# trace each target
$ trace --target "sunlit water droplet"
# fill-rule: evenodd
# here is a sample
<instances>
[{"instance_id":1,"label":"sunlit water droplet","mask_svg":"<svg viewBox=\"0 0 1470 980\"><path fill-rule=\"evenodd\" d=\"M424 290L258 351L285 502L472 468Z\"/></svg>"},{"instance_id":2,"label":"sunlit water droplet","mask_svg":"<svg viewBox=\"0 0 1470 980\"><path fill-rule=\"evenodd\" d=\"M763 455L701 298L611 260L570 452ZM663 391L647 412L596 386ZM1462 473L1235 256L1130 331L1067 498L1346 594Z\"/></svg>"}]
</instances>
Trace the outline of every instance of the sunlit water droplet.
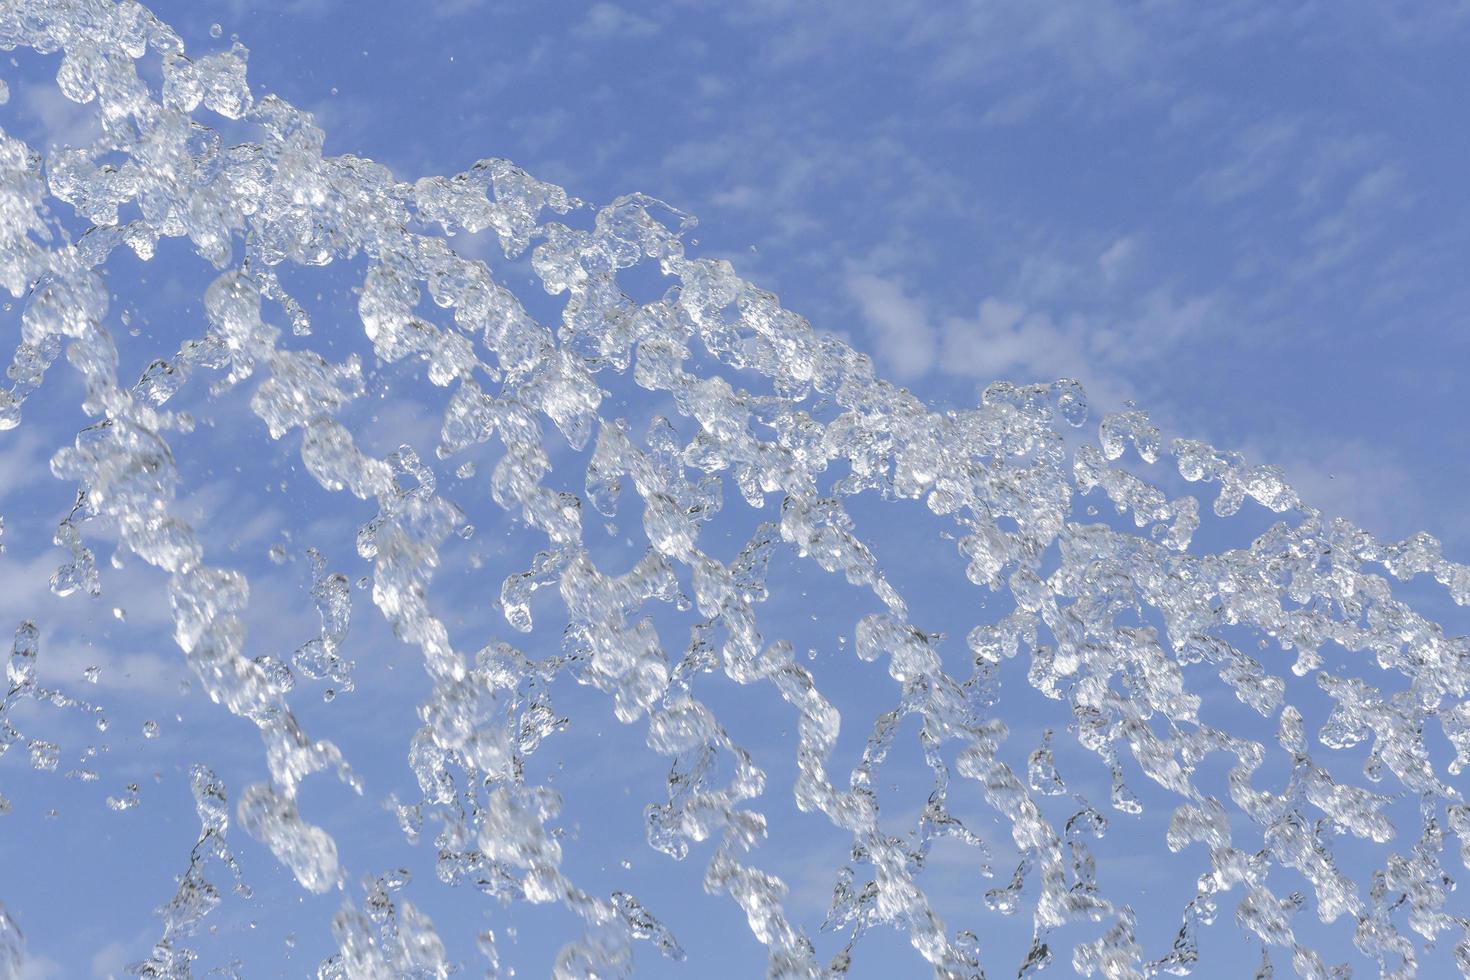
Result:
<instances>
[{"instance_id":1,"label":"sunlit water droplet","mask_svg":"<svg viewBox=\"0 0 1470 980\"><path fill-rule=\"evenodd\" d=\"M89 424L44 457L76 503L45 529L50 590L66 604L160 582L191 705L232 714L265 740L262 774L235 796L203 765L187 771L200 830L180 836L175 897L160 908L162 939L131 973L177 980L193 975L196 944L229 935L214 907L251 891L231 850L232 820L308 894L340 893L318 976L445 976L459 959L415 903L425 887L464 885L466 901L562 903L574 930L560 955L565 976L624 976L648 949L677 962L685 953L655 907L676 897L599 892L582 881L590 832L564 819L562 789L586 770L542 761L606 737L585 697L603 698L667 785L645 800L631 778L598 805L640 818L653 858L704 861L702 888L733 900L779 976L811 978L862 968L867 933L891 925L914 949L909 974L974 978L996 924L1031 942L1019 975L1046 969L1065 924L1080 923L1071 967L1114 978L1188 972L1205 954L1231 975L1233 939L1210 955L1203 930L1216 918L1283 952L1304 975L1328 975L1297 925L1309 905L1367 956L1411 962L1416 942L1463 934L1465 914L1441 855L1470 832L1462 789L1440 778L1470 766L1470 652L1463 638L1394 593L1395 582L1437 583L1455 604L1470 604L1470 572L1426 534L1384 543L1306 508L1280 470L1190 439L1169 442L1133 403L1097 419L1079 383L988 383L978 403L936 410L874 376L872 360L806 323L719 259L688 256L694 218L641 194L595 209L500 159L406 183L365 158L324 158L316 120L248 83L243 45L185 58L176 35L126 5L24 1L0 17L5 44L60 54L54 76L68 105L105 121L86 146L38 151L0 134L0 283L20 306L0 428L18 427L29 395L79 381ZM302 784L337 777L349 803L371 782L351 769L357 664L371 655L382 718L415 718L399 739L415 793L386 814L410 842L430 840L431 874L352 868L326 826L354 825ZM101 707L48 687L37 623L16 629L0 734L43 783L79 752L66 710L108 729ZM269 493L260 525L228 524L216 549L183 504L208 461L183 403L212 434L247 427L293 461L267 473L239 459L227 504L243 511ZM108 293L163 247L195 251L213 279L178 284L202 299L160 351L131 330L130 298ZM109 746L84 751L68 794L171 747L233 758L237 745L194 740L177 712L176 733L112 770ZM1148 953L1133 909L1170 878L1187 884L1172 945ZM426 672L412 684L357 633L360 613L374 611ZM1168 872L1108 869L1125 836L1163 829ZM1202 505L1226 523L1251 507L1272 521L1245 546L1223 545L1200 521ZM317 493L335 495L312 518L311 545L270 524ZM432 407L426 446L397 445L394 412ZM124 664L108 676L135 715L149 680ZM473 598L457 609L442 574L468 552ZM765 815L792 803L826 839L789 843L789 821ZM484 234L507 264L455 253L459 233ZM1276 734L1213 727L1232 710L1272 719ZM959 927L942 921L930 894L961 894ZM929 607L964 617L964 640L944 637ZM354 291L342 304L315 273L328 264ZM650 270L665 285L646 303L628 280ZM797 887L770 870L799 850ZM504 976L494 932L474 944ZM617 403L621 384L648 393L632 412ZM137 783L104 806L139 809ZM476 540L469 507L494 505ZM1010 878L980 892L980 877L1015 866ZM278 606L294 588L309 618ZM816 948L841 937L829 972ZM933 861L942 839L968 856ZM283 539L259 554L260 528ZM151 806L115 825L141 827Z\"/></svg>"}]
</instances>

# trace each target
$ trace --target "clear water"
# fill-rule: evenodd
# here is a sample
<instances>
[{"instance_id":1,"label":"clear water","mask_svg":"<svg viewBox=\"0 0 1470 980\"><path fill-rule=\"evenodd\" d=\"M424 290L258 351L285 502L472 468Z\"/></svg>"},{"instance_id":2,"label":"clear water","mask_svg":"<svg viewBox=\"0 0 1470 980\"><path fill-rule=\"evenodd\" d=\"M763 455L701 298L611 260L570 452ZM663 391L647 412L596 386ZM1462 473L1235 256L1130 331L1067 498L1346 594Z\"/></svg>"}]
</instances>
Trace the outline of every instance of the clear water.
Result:
<instances>
[{"instance_id":1,"label":"clear water","mask_svg":"<svg viewBox=\"0 0 1470 980\"><path fill-rule=\"evenodd\" d=\"M555 977L613 977L694 959L655 902L579 871L597 830L569 833L558 770L577 761L606 709L633 737L627 782L651 762L666 786L652 798L614 797L578 812L581 824L633 814L647 847L603 862L702 866L702 890L733 903L773 978L859 975L883 934L899 936L904 974L957 978L1073 970L1084 975L1343 976L1349 962L1395 977L1470 966L1470 922L1452 876L1470 861L1464 767L1470 760L1470 642L1447 624L1470 599L1470 574L1427 535L1386 543L1301 501L1277 469L1195 441L1166 441L1138 408L1096 416L1077 383L992 384L977 407L942 411L876 376L871 361L689 245L694 218L637 193L596 208L500 159L408 183L368 159L327 155L312 116L250 87L239 43L191 58L174 32L135 2L15 0L0 7L0 49L56 60L59 92L82 109L82 143L43 152L0 130L0 273L14 353L0 401L0 439L49 438L47 397L79 399L86 425L44 455L75 504L53 530L49 565L20 568L70 603L103 602L115 632L148 627L108 597L108 575L155 590L193 704L240 722L194 732L144 689L110 688L107 670L91 662L54 687L45 675L50 624L28 618L15 628L0 736L0 814L85 789L135 836L164 834L173 855L151 955L127 968L137 976L258 975L299 938L231 927L221 909L335 894L325 958L288 968L325 977L509 975L514 940L487 927L464 949L408 893L447 889L454 909L493 906L512 931L528 906L561 906ZM356 809L414 846L438 883L378 863L351 865L332 825ZM1182 901L1140 900L1116 828L1152 814ZM414 654L414 681L374 679L375 694L406 710L358 711L378 656L359 638L374 615ZM247 428L282 449L253 461L279 480L284 501L259 508L260 487L223 463L225 434ZM288 532L253 560L211 545L209 526L246 507ZM188 789L198 826L147 829L146 801L171 783ZM256 639L279 603L315 613L315 631L286 650ZM0 976L22 976L28 908L0 906ZM130 330L135 293L174 291L191 315ZM418 443L379 449L396 405L434 406ZM209 759L236 760L247 730L260 734L256 781L228 788ZM144 754L156 739L202 760L149 783ZM412 789L385 795L372 778L387 743ZM195 517L196 462L221 483L208 518ZM819 908L772 864L818 879ZM815 834L837 847L763 860ZM162 286L145 278L155 261L176 270ZM57 885L77 873L58 852ZM346 538L329 529L362 509ZM135 901L159 903L151 880Z\"/></svg>"}]
</instances>

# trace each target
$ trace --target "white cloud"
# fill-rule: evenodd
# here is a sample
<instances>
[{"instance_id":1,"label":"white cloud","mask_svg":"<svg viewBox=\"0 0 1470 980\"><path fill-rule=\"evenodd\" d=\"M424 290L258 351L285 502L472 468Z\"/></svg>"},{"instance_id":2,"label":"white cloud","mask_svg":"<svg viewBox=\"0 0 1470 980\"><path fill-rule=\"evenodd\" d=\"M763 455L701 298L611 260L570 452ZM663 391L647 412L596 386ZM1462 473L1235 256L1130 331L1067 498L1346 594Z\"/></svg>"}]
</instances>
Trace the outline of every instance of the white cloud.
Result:
<instances>
[{"instance_id":1,"label":"white cloud","mask_svg":"<svg viewBox=\"0 0 1470 980\"><path fill-rule=\"evenodd\" d=\"M113 941L101 948L93 957L91 964L92 976L101 980L113 980L121 975L133 958L127 945L119 941Z\"/></svg>"},{"instance_id":2,"label":"white cloud","mask_svg":"<svg viewBox=\"0 0 1470 980\"><path fill-rule=\"evenodd\" d=\"M1001 3L969 5L960 18L961 29L956 32L948 19L929 19L925 38L942 49L936 70L943 77L965 78L993 71L998 64L1034 60L1039 56L1054 59L1077 80L1127 76L1138 71L1146 52L1157 43L1147 35L1152 27L1120 4L1090 0L1063 0L1047 4Z\"/></svg>"},{"instance_id":3,"label":"white cloud","mask_svg":"<svg viewBox=\"0 0 1470 980\"><path fill-rule=\"evenodd\" d=\"M901 381L911 380L926 374L933 368L937 349L935 332L921 303L906 294L898 282L849 268L846 278L846 284L870 330L881 363Z\"/></svg>"},{"instance_id":4,"label":"white cloud","mask_svg":"<svg viewBox=\"0 0 1470 980\"><path fill-rule=\"evenodd\" d=\"M33 488L37 483L51 483L55 489L52 498L63 505L71 503L66 498L74 494L74 489L54 480L49 469L49 461L57 446L47 442L39 435L36 427L32 425L8 433L0 451L0 501L10 501L13 495L16 500L33 500L36 492Z\"/></svg>"},{"instance_id":5,"label":"white cloud","mask_svg":"<svg viewBox=\"0 0 1470 980\"><path fill-rule=\"evenodd\" d=\"M1100 345L1106 347L1096 320L1075 314L1059 320L1048 313L1011 300L987 296L973 317L947 317L943 323L940 368L946 374L973 378L980 387L998 379L1019 383L1048 382L1061 378L1073 378L1082 382L1093 402L1111 410L1135 394L1127 370L1119 370L1115 360L1093 356Z\"/></svg>"},{"instance_id":6,"label":"white cloud","mask_svg":"<svg viewBox=\"0 0 1470 980\"><path fill-rule=\"evenodd\" d=\"M38 126L41 134L42 144L38 149L56 146L84 147L90 145L100 137L101 131L95 104L84 105L71 101L54 86L40 84L27 86L20 101L21 116Z\"/></svg>"},{"instance_id":7,"label":"white cloud","mask_svg":"<svg viewBox=\"0 0 1470 980\"><path fill-rule=\"evenodd\" d=\"M273 6L273 12L287 16L320 19L330 13L340 4L341 0L278 0ZM250 0L228 0L229 19L238 24L249 24L258 6Z\"/></svg>"},{"instance_id":8,"label":"white cloud","mask_svg":"<svg viewBox=\"0 0 1470 980\"><path fill-rule=\"evenodd\" d=\"M42 956L29 956L21 963L20 972L16 980L49 980L54 977L60 977L64 975L60 964L49 958Z\"/></svg>"},{"instance_id":9,"label":"white cloud","mask_svg":"<svg viewBox=\"0 0 1470 980\"><path fill-rule=\"evenodd\" d=\"M950 317L945 321L943 366L947 373L972 375L978 378L1012 378L1016 380L1032 380L1015 376L1018 371L1027 374L1049 369L1046 365L1071 360L1063 334L1045 313L1029 312L1022 304L989 297L981 302L975 316L971 318Z\"/></svg>"},{"instance_id":10,"label":"white cloud","mask_svg":"<svg viewBox=\"0 0 1470 980\"><path fill-rule=\"evenodd\" d=\"M1465 0L1394 0L1384 3L1366 5L1365 12L1382 24L1389 39L1399 43L1421 43L1427 41L1443 41L1452 36L1463 33L1470 22L1470 3Z\"/></svg>"},{"instance_id":11,"label":"white cloud","mask_svg":"<svg viewBox=\"0 0 1470 980\"><path fill-rule=\"evenodd\" d=\"M1219 300L1209 295L1181 295L1166 285L1122 293L1113 288L1136 248L1133 236L1116 238L1091 261L1070 262L1055 255L1041 255L1023 267L1007 288L982 299L972 314L944 314L906 289L899 278L850 263L844 281L868 331L857 347L874 352L880 372L906 383L928 374L971 379L980 387L1000 379L1022 384L1073 378L1083 382L1092 402L1102 411L1115 410L1129 400L1141 400L1162 417L1174 414L1153 386L1161 365L1198 341L1207 341L1222 328L1227 318Z\"/></svg>"},{"instance_id":12,"label":"white cloud","mask_svg":"<svg viewBox=\"0 0 1470 980\"><path fill-rule=\"evenodd\" d=\"M1226 161L1202 174L1196 183L1208 200L1216 204L1227 203L1259 191L1284 170L1288 156L1296 147L1300 136L1300 127L1294 120L1272 119L1248 127L1236 136Z\"/></svg>"},{"instance_id":13,"label":"white cloud","mask_svg":"<svg viewBox=\"0 0 1470 980\"><path fill-rule=\"evenodd\" d=\"M1130 236L1124 236L1116 240L1098 256L1098 265L1105 278L1111 281L1116 279L1124 272L1134 255L1137 247L1136 240Z\"/></svg>"},{"instance_id":14,"label":"white cloud","mask_svg":"<svg viewBox=\"0 0 1470 980\"><path fill-rule=\"evenodd\" d=\"M1398 453L1391 447L1356 438L1344 440L1328 433L1318 434L1299 429L1249 440L1228 448L1240 450L1251 462L1268 462L1281 466L1288 480L1305 503L1322 511L1328 518L1342 516L1385 541L1401 540L1419 531L1432 521L1440 505L1430 500ZM1452 523L1446 540L1464 540Z\"/></svg>"},{"instance_id":15,"label":"white cloud","mask_svg":"<svg viewBox=\"0 0 1470 980\"><path fill-rule=\"evenodd\" d=\"M712 99L721 97L731 93L732 85L728 79L717 75L709 74L701 74L695 80L696 90L702 99Z\"/></svg>"},{"instance_id":16,"label":"white cloud","mask_svg":"<svg viewBox=\"0 0 1470 980\"><path fill-rule=\"evenodd\" d=\"M1337 207L1321 218L1306 231L1304 239L1309 251L1293 270L1298 277L1309 276L1340 265L1353 256L1371 239L1381 231L1386 218L1412 199L1404 169L1391 161L1373 166L1355 179Z\"/></svg>"},{"instance_id":17,"label":"white cloud","mask_svg":"<svg viewBox=\"0 0 1470 980\"><path fill-rule=\"evenodd\" d=\"M445 17L455 16L483 6L484 0L432 0L432 7L436 16Z\"/></svg>"},{"instance_id":18,"label":"white cloud","mask_svg":"<svg viewBox=\"0 0 1470 980\"><path fill-rule=\"evenodd\" d=\"M630 11L614 3L603 1L593 5L574 31L582 37L601 40L620 40L644 38L657 34L662 29L657 22Z\"/></svg>"}]
</instances>

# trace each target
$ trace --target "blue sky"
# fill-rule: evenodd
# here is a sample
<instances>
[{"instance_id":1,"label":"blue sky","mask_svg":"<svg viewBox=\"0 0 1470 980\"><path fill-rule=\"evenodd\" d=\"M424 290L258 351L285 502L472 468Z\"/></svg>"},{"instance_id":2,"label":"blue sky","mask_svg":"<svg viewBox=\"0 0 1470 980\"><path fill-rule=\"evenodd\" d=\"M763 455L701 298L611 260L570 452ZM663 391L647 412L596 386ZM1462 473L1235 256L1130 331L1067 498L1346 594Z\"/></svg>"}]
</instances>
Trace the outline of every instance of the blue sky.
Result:
<instances>
[{"instance_id":1,"label":"blue sky","mask_svg":"<svg viewBox=\"0 0 1470 980\"><path fill-rule=\"evenodd\" d=\"M378 159L403 178L459 172L484 156L504 157L594 203L637 189L699 216L698 251L725 258L796 311L873 355L880 371L939 406L971 406L989 382L1080 378L1101 411L1136 400L1169 435L1203 439L1282 466L1306 499L1391 541L1427 528L1456 560L1470 558L1470 528L1460 514L1470 469L1462 375L1470 362L1469 206L1461 189L1470 146L1463 118L1470 3L1068 1L615 3L431 0L411 6L299 0L271 5L200 0L152 5L196 53L247 44L252 86L312 111L328 134L326 150ZM187 689L160 577L150 570L104 565L102 597L53 597L45 583L64 555L50 541L74 490L46 472L46 459L83 424L79 385L59 373L27 406L27 423L0 435L0 511L5 517L0 626L34 618L42 627L41 672L60 688L104 706L111 727L98 734L86 713L27 706L28 719L64 747L57 773L32 772L15 749L0 769L14 811L0 819L0 896L28 936L28 977L115 976L147 952L197 829L186 774L196 761L215 767L235 796L265 771L251 728ZM402 893L431 916L457 962L478 973L473 934L488 925L518 976L543 976L572 919L556 909L500 906L435 882L428 845L406 846L382 800L415 792L403 746L428 683L366 596L354 587L352 634L358 689L323 704L317 682L292 696L305 725L338 741L366 781L363 800L323 775L303 787L302 806L337 836L349 878L344 894L306 896L263 848L237 829L229 837L255 898L228 897L200 942L204 967L244 958L244 975L303 975L333 949L326 922L364 876L408 866L415 879ZM180 441L190 512L209 548L250 572L252 649L282 655L318 633L304 548L314 545L353 582L368 571L351 538L374 508L322 492L248 414L245 392L207 402L200 384L190 405L204 424ZM642 805L661 796L666 768L593 690L569 685L555 696L574 726L538 763L567 796L568 870L590 890L630 889L669 925L691 957L680 966L639 945L640 976L759 976L765 959L732 902L702 894L703 859L671 863L642 844ZM787 706L728 684L708 697L739 742L768 750L770 841L757 853L793 887L790 904L815 936L846 847L821 817L795 811ZM848 719L834 772L850 765L888 696L883 669L846 653L862 597L793 566L775 571L769 608ZM540 545L484 499L483 482L460 493L475 535L447 546L438 587L466 651L504 635L537 656L556 649L556 633L511 637L493 603L501 580ZM108 285L139 326L126 362L140 366L202 330L199 297L212 274L180 247L146 265L120 255ZM1119 815L1098 862L1134 884L1147 956L1166 953L1203 859L1174 865L1159 845L1168 810ZM916 586L915 619L959 641L978 615L952 552L932 561L912 541L936 532L916 506L903 529L855 506L892 575ZM66 102L53 83L54 57L0 66L11 91L0 124L39 146L85 139L91 109ZM370 380L378 455L405 441L432 452L443 395L388 373ZM1003 884L1015 863L1004 834L983 826L997 879L979 879L973 853L942 845L934 898L954 929L969 924L980 891ZM334 357L369 350L347 293L359 268L322 272L316 335ZM1017 664L1006 705L1022 762L1051 720ZM853 977L905 976L918 962L898 934L873 934L860 946ZM1025 921L982 914L987 969L1003 977L1030 943ZM921 809L929 776L911 739L892 761L895 820ZM1195 976L1239 976L1240 936L1223 913ZM1268 524L1260 508L1218 528L1207 519L1202 541L1241 544ZM1072 745L1076 784L1105 801L1107 778ZM64 779L90 743L101 746L98 783ZM1222 701L1221 715L1269 742L1275 728ZM619 404L641 429L658 408L623 392ZM1339 960L1352 957L1341 923L1320 935ZM140 805L116 814L103 805L134 782ZM1423 589L1425 608L1453 623L1448 605ZM956 787L953 809L977 803L979 792ZM557 602L542 595L536 614L555 624ZM90 664L104 667L95 687L80 678Z\"/></svg>"}]
</instances>

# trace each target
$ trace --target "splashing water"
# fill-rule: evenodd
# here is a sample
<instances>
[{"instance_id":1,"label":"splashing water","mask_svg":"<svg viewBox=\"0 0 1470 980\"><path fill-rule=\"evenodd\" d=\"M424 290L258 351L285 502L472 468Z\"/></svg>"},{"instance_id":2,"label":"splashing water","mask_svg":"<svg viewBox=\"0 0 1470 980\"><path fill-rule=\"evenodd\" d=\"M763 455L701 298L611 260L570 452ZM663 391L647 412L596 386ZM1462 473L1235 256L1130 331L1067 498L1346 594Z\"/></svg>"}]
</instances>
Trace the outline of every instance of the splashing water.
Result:
<instances>
[{"instance_id":1,"label":"splashing water","mask_svg":"<svg viewBox=\"0 0 1470 980\"><path fill-rule=\"evenodd\" d=\"M114 569L167 595L167 628L207 700L237 720L228 737L189 740L187 780L200 828L176 836L175 891L140 881L162 927L137 976L191 977L223 904L222 871L246 904L280 866L308 896L343 889L318 977L441 977L463 968L504 976L517 923L532 905L561 905L567 937L550 966L556 977L614 977L688 954L655 900L600 885L565 821L556 770L599 723L590 688L668 774L661 797L600 800L597 810L640 809L648 848L621 868L703 862L703 890L734 901L775 978L844 976L893 930L907 941L903 974L963 978L1065 967L1109 979L1291 967L1305 977L1347 976L1338 956L1405 978L1436 956L1470 976L1470 923L1449 867L1470 862L1470 813L1459 778L1470 757L1470 642L1429 616L1470 602L1470 573L1427 535L1387 544L1302 502L1276 469L1188 439L1167 446L1142 410L1105 415L1092 442L1080 385L992 383L977 408L940 412L876 376L870 360L789 312L722 261L685 253L692 217L639 194L595 210L500 159L407 184L370 159L327 155L312 116L248 86L243 45L191 58L172 29L129 0L20 0L0 6L0 49L58 58L61 93L90 112L90 142L43 153L0 129L0 283L18 302L20 337L0 400L0 430L14 430L65 354L89 423L49 459L72 504L54 532L51 591L77 604L105 591L95 546L115 541ZM189 455L246 409L330 497L251 574L221 562L192 511ZM43 630L29 613L16 630L0 712L0 749L47 778L76 747L69 719L113 711L42 684ZM110 287L183 243L214 270L173 351L151 351L135 384L120 373L144 348L118 339ZM330 823L392 819L464 909L494 898L503 924L454 949L424 909L437 899L407 871L352 866ZM364 642L347 567L354 549L380 617L421 658L421 680L384 679ZM417 799L386 795L337 743L380 727L406 756ZM140 764L99 780L96 746L69 775L124 821L146 819L150 790ZM273 655L246 630L264 583L271 617L295 601L314 611L316 633ZM435 403L437 441L375 452L391 408ZM214 766L237 756L241 724L259 731L267 777L240 790L233 806ZM1113 870L1103 842L1122 825L1165 839L1166 860ZM0 905L0 976L21 975L27 908ZM790 865L832 899L812 917L812 889L776 873L783 833L824 838ZM415 729L352 707L371 693L417 702ZM181 724L140 703L139 754L174 738ZM483 547L468 517L487 484L506 537ZM1146 877L1181 880L1187 895L1168 911L1136 890ZM87 658L75 678L118 696L121 670ZM110 620L110 635L147 627L147 606L130 599ZM303 554L310 568L304 598L271 585ZM739 739L752 720L783 732L770 753ZM343 321L342 276L351 279L361 334ZM221 971L251 976L252 935ZM285 529L299 485L263 516ZM968 633L962 645L927 623L943 616ZM347 794L310 790L333 771ZM1204 515L1188 483L1214 493Z\"/></svg>"}]
</instances>

